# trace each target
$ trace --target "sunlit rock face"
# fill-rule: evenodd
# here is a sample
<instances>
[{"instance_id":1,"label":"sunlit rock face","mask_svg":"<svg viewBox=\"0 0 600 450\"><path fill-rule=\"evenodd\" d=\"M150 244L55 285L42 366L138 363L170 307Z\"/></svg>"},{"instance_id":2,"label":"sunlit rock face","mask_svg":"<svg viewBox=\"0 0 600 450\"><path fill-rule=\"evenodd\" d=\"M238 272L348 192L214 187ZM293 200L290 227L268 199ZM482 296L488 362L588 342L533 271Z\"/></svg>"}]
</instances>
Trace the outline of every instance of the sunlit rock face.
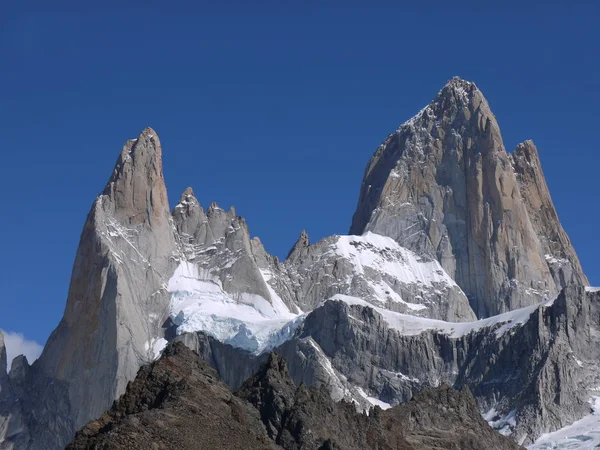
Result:
<instances>
[{"instance_id":1,"label":"sunlit rock face","mask_svg":"<svg viewBox=\"0 0 600 450\"><path fill-rule=\"evenodd\" d=\"M586 284L586 280L577 257L556 215L533 143L521 144L513 156L506 152L498 125L483 94L474 84L454 77L439 93L431 103L387 138L376 151L366 169L350 233L359 234L368 231L391 237L401 245L429 258L436 259L467 295L478 318L486 317L536 303L553 296L563 287L571 283Z\"/></svg>"}]
</instances>

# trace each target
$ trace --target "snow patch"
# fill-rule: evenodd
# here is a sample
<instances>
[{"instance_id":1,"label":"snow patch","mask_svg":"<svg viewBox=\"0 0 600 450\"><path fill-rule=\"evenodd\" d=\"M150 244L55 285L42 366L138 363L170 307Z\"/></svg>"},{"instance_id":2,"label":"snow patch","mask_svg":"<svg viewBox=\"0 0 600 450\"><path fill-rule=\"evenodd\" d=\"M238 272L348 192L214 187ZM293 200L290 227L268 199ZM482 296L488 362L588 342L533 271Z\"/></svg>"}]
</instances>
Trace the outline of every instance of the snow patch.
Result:
<instances>
[{"instance_id":1,"label":"snow patch","mask_svg":"<svg viewBox=\"0 0 600 450\"><path fill-rule=\"evenodd\" d=\"M163 338L153 338L145 343L145 350L151 360L155 360L159 358L162 352L169 342Z\"/></svg>"},{"instance_id":2,"label":"snow patch","mask_svg":"<svg viewBox=\"0 0 600 450\"><path fill-rule=\"evenodd\" d=\"M369 396L365 393L363 389L357 386L356 390L359 394L360 395L372 405L374 406L378 406L382 409L384 410L388 409L392 407L392 405L379 399L375 397Z\"/></svg>"},{"instance_id":3,"label":"snow patch","mask_svg":"<svg viewBox=\"0 0 600 450\"><path fill-rule=\"evenodd\" d=\"M410 377L401 372L394 372L383 369L379 369L386 375L399 378L404 381L416 383L420 383L419 379L414 377Z\"/></svg>"},{"instance_id":4,"label":"snow patch","mask_svg":"<svg viewBox=\"0 0 600 450\"><path fill-rule=\"evenodd\" d=\"M547 262L551 264L555 264L561 266L568 264L569 262L567 259L559 258L553 255L548 254L544 255L544 256Z\"/></svg>"},{"instance_id":5,"label":"snow patch","mask_svg":"<svg viewBox=\"0 0 600 450\"><path fill-rule=\"evenodd\" d=\"M434 330L448 335L453 338L460 338L476 330L497 326L499 327L495 330L497 338L503 335L513 327L526 323L533 312L542 307L548 307L553 303L554 299L544 301L544 302L519 309L495 316L473 322L463 322L457 323L418 317L391 311L383 308L377 307L359 298L349 296L340 294L336 294L330 299L342 301L350 305L357 305L371 307L380 314L387 323L389 327L394 329L405 335L417 335L428 330Z\"/></svg>"}]
</instances>

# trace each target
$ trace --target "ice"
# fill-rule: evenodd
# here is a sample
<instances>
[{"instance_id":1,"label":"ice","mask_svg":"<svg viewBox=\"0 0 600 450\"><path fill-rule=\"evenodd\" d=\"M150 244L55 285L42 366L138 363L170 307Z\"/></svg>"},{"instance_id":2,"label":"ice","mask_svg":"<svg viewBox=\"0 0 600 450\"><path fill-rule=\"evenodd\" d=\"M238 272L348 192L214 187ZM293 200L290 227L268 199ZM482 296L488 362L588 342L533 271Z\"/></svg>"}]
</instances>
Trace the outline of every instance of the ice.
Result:
<instances>
[{"instance_id":1,"label":"ice","mask_svg":"<svg viewBox=\"0 0 600 450\"><path fill-rule=\"evenodd\" d=\"M179 334L187 332L203 331L219 340L258 354L275 346L290 338L305 316L292 313L269 286L273 303L258 295L246 293L231 295L224 291L218 279L201 270L194 264L183 261L178 267L168 283L167 289L171 293L170 314ZM268 278L269 274L264 272L263 277Z\"/></svg>"},{"instance_id":2,"label":"ice","mask_svg":"<svg viewBox=\"0 0 600 450\"><path fill-rule=\"evenodd\" d=\"M163 338L153 338L145 343L145 349L148 355L151 360L155 360L159 358L162 352L168 343L168 341Z\"/></svg>"},{"instance_id":3,"label":"ice","mask_svg":"<svg viewBox=\"0 0 600 450\"><path fill-rule=\"evenodd\" d=\"M505 436L509 436L516 425L516 410L511 410L507 415L502 416L497 412L495 408L491 408L490 410L482 415L484 419L488 422L490 426Z\"/></svg>"},{"instance_id":4,"label":"ice","mask_svg":"<svg viewBox=\"0 0 600 450\"><path fill-rule=\"evenodd\" d=\"M527 447L530 450L560 450L564 449L575 450L594 449L600 447L600 397L595 396L590 399L592 413L568 426L554 432L544 434L533 444Z\"/></svg>"},{"instance_id":5,"label":"ice","mask_svg":"<svg viewBox=\"0 0 600 450\"><path fill-rule=\"evenodd\" d=\"M359 394L360 395L372 405L374 406L378 406L382 409L385 410L391 408L392 406L391 404L384 402L379 399L375 397L369 396L365 393L363 389L357 386L356 390Z\"/></svg>"},{"instance_id":6,"label":"ice","mask_svg":"<svg viewBox=\"0 0 600 450\"><path fill-rule=\"evenodd\" d=\"M544 301L544 302L519 309L495 316L473 322L463 322L457 323L418 317L391 311L383 308L377 307L359 298L349 296L341 294L337 294L330 299L333 300L339 300L352 305L357 305L371 307L379 313L387 323L389 327L395 329L404 335L417 335L427 330L437 330L454 338L458 338L483 328L497 326L496 332L496 336L500 337L509 330L517 325L521 325L525 323L533 312L542 307L548 307L553 303L554 299Z\"/></svg>"}]
</instances>

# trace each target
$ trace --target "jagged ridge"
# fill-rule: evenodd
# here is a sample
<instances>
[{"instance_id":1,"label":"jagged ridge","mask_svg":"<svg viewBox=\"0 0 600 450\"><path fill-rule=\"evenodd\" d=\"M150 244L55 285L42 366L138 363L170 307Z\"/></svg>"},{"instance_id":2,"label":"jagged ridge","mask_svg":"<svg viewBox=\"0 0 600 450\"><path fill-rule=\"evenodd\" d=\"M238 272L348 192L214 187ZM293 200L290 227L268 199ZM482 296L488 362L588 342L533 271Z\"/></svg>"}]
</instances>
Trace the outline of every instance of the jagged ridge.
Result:
<instances>
[{"instance_id":1,"label":"jagged ridge","mask_svg":"<svg viewBox=\"0 0 600 450\"><path fill-rule=\"evenodd\" d=\"M168 346L160 360L141 369L135 381L129 385L125 394L108 412L79 431L67 450L99 448L108 445L113 449L128 448L200 449L207 448L250 449L354 449L403 450L445 448L478 449L482 446L498 449L515 449L520 448L508 439L493 431L478 413L472 397L468 392L459 393L446 386L430 390L414 398L409 404L384 412L375 407L369 415L357 413L351 404L333 402L327 391L295 386L288 374L286 364L279 356L272 354L254 377L250 378L234 396L218 378L216 374L181 342Z\"/></svg>"}]
</instances>

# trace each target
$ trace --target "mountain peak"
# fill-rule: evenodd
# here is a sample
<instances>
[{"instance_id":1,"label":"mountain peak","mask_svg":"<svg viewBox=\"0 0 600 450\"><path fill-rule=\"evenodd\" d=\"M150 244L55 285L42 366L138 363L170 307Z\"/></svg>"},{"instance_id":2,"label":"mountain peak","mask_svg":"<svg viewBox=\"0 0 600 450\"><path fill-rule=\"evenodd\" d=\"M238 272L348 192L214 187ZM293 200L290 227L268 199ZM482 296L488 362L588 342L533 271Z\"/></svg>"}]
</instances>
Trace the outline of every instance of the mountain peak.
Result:
<instances>
[{"instance_id":1,"label":"mountain peak","mask_svg":"<svg viewBox=\"0 0 600 450\"><path fill-rule=\"evenodd\" d=\"M162 149L160 142L154 130L148 127L144 129L136 140L127 140L116 163L112 174L104 190L103 194L109 198L114 207L114 213L131 225L135 225L149 219L151 223L153 219L159 216L166 220L169 210L166 188L163 176Z\"/></svg>"},{"instance_id":2,"label":"mountain peak","mask_svg":"<svg viewBox=\"0 0 600 450\"><path fill-rule=\"evenodd\" d=\"M6 375L7 373L7 357L5 345L4 340L4 336L2 330L0 330L0 378Z\"/></svg>"},{"instance_id":3,"label":"mountain peak","mask_svg":"<svg viewBox=\"0 0 600 450\"><path fill-rule=\"evenodd\" d=\"M429 103L414 116L397 128L396 133L413 130L438 128L444 124L450 124L454 127L459 126L459 122L469 121L475 115L486 118L482 125L487 126L488 118L494 123L490 129L494 129L494 133L499 135L499 131L493 115L490 110L486 100L481 92L474 83L458 77L452 77Z\"/></svg>"},{"instance_id":4,"label":"mountain peak","mask_svg":"<svg viewBox=\"0 0 600 450\"><path fill-rule=\"evenodd\" d=\"M480 92L475 83L463 79L459 77L455 76L448 81L429 106L435 105L440 103L440 100L452 97L465 105L469 105L476 92Z\"/></svg>"},{"instance_id":5,"label":"mountain peak","mask_svg":"<svg viewBox=\"0 0 600 450\"><path fill-rule=\"evenodd\" d=\"M302 230L298 239L292 248L287 255L286 259L293 259L300 254L302 250L310 246L310 240L306 230Z\"/></svg>"},{"instance_id":6,"label":"mountain peak","mask_svg":"<svg viewBox=\"0 0 600 450\"><path fill-rule=\"evenodd\" d=\"M207 212L208 215L211 216L215 214L217 212L224 212L224 211L216 202L212 202L209 206Z\"/></svg>"},{"instance_id":7,"label":"mountain peak","mask_svg":"<svg viewBox=\"0 0 600 450\"><path fill-rule=\"evenodd\" d=\"M149 127L146 127L142 132L140 135L140 137L146 137L148 138L157 137L157 133L156 132L153 128Z\"/></svg>"},{"instance_id":8,"label":"mountain peak","mask_svg":"<svg viewBox=\"0 0 600 450\"><path fill-rule=\"evenodd\" d=\"M450 88L457 89L457 88L468 89L476 88L476 87L475 83L464 79L458 76L454 76L449 80L448 81L445 86Z\"/></svg>"},{"instance_id":9,"label":"mountain peak","mask_svg":"<svg viewBox=\"0 0 600 450\"><path fill-rule=\"evenodd\" d=\"M186 201L188 201L196 197L195 196L193 189L191 187L187 187L182 194L180 198L180 202L182 203Z\"/></svg>"},{"instance_id":10,"label":"mountain peak","mask_svg":"<svg viewBox=\"0 0 600 450\"><path fill-rule=\"evenodd\" d=\"M483 94L474 83L455 77L446 84L429 105L387 137L374 154L366 169L356 212L353 217L350 234L361 235L367 231L387 236L420 255L436 259L470 299L473 310L481 318L529 305L555 294L572 281L585 279L574 251L561 227L545 185L537 152L531 140L521 144L512 156L506 152L499 126ZM560 259L568 258L566 270L549 267L546 255L556 255ZM556 244L545 238L551 230L559 230ZM546 205L545 213L538 212L537 205ZM522 193L525 189L529 190L530 200ZM501 256L489 259L491 254ZM517 182L520 177L527 182Z\"/></svg>"}]
</instances>

